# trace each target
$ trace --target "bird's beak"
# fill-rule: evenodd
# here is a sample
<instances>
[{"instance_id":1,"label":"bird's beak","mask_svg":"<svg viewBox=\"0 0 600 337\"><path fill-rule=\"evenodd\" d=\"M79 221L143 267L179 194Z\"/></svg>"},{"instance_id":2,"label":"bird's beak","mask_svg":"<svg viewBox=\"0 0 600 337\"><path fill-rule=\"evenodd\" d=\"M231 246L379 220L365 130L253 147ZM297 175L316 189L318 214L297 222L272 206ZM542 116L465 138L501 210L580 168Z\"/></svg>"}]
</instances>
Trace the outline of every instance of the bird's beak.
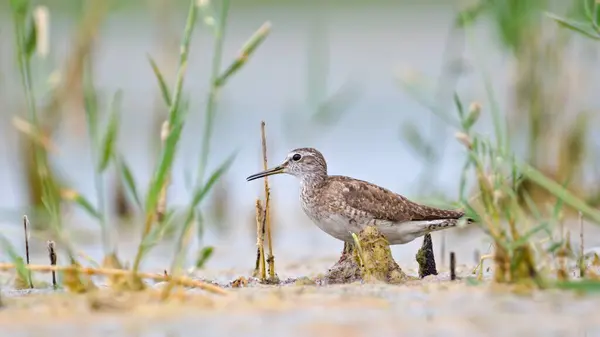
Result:
<instances>
[{"instance_id":1,"label":"bird's beak","mask_svg":"<svg viewBox=\"0 0 600 337\"><path fill-rule=\"evenodd\" d=\"M250 181L268 176L278 174L280 174L284 172L284 166L280 165L273 168L268 169L264 171L254 174L250 176L245 180Z\"/></svg>"}]
</instances>

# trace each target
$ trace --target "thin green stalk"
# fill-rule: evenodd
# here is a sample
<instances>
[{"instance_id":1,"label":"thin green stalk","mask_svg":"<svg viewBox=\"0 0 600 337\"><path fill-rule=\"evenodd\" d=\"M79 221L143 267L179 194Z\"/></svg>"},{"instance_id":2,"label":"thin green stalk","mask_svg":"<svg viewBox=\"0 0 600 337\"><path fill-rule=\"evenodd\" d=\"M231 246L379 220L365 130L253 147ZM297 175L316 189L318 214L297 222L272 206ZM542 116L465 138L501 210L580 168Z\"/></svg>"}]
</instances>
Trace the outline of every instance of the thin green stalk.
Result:
<instances>
[{"instance_id":1,"label":"thin green stalk","mask_svg":"<svg viewBox=\"0 0 600 337\"><path fill-rule=\"evenodd\" d=\"M105 212L104 191L101 173L99 171L99 148L97 99L92 77L92 71L88 58L87 67L87 76L84 77L84 86L86 106L86 115L89 141L91 146L90 152L93 168L94 182L98 206L98 215L101 228L102 244L106 256L109 252L109 238L107 228Z\"/></svg>"},{"instance_id":2,"label":"thin green stalk","mask_svg":"<svg viewBox=\"0 0 600 337\"><path fill-rule=\"evenodd\" d=\"M179 108L184 77L187 65L192 33L196 22L197 10L195 0L191 0L189 6L188 14L181 44L179 66L175 86L173 92L173 97L170 103L168 123L171 130L161 150L161 154L159 163L156 169L147 195L146 204L146 219L142 241L150 233L151 227L154 221L155 209L158 202L159 195L169 171L173 163L178 143L184 123L184 119ZM133 267L134 274L138 271L144 251L140 244Z\"/></svg>"},{"instance_id":3,"label":"thin green stalk","mask_svg":"<svg viewBox=\"0 0 600 337\"><path fill-rule=\"evenodd\" d=\"M230 0L223 0L220 16L218 24L218 28L215 33L214 52L212 62L212 67L210 81L210 89L205 114L205 118L202 144L199 163L198 173L196 186L200 186L203 182L203 180L206 169L210 147L210 143L213 129L213 123L215 111L217 95L220 88L218 82L221 67L223 47L226 24L229 8Z\"/></svg>"},{"instance_id":4,"label":"thin green stalk","mask_svg":"<svg viewBox=\"0 0 600 337\"><path fill-rule=\"evenodd\" d=\"M15 0L10 2L12 7L15 32L15 39L17 47L17 57L21 80L26 99L29 117L37 135L41 135L42 131L37 113L35 97L31 72L30 58L35 42L25 36L25 22L27 22L29 2L25 0ZM49 166L43 148L38 144L33 142L35 163L40 179L42 186L42 194L43 202L50 214L52 227L58 231L61 227L61 223L60 210L56 187L50 176Z\"/></svg>"},{"instance_id":5,"label":"thin green stalk","mask_svg":"<svg viewBox=\"0 0 600 337\"><path fill-rule=\"evenodd\" d=\"M176 250L175 255L172 261L170 272L171 280L164 289L161 298L166 299L169 295L171 290L175 284L174 280L176 280L179 273L184 260L188 252L189 244L191 240L193 231L194 219L194 215L193 211L189 213L185 221L180 234L177 241Z\"/></svg>"}]
</instances>

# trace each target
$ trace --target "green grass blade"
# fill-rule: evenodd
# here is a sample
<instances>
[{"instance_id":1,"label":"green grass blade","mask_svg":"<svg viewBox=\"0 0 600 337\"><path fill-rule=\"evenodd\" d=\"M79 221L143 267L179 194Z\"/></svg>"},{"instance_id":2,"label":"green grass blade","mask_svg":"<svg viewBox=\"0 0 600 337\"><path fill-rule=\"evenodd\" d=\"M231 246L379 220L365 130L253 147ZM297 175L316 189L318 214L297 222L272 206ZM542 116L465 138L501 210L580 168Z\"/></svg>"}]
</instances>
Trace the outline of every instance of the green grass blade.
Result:
<instances>
[{"instance_id":1,"label":"green grass blade","mask_svg":"<svg viewBox=\"0 0 600 337\"><path fill-rule=\"evenodd\" d=\"M183 85L188 59L192 34L195 26L197 15L196 0L190 0L187 18L180 47L179 64L172 98L169 107L168 123L170 131L161 150L159 161L158 165L155 170L148 189L145 205L145 211L144 238L153 227L154 217L158 200L173 162L184 123L184 118L186 114L182 112L179 106L182 94ZM143 254L143 247L140 246L132 268L135 274L138 270Z\"/></svg>"},{"instance_id":2,"label":"green grass blade","mask_svg":"<svg viewBox=\"0 0 600 337\"><path fill-rule=\"evenodd\" d=\"M454 104L455 104L458 113L461 121L465 120L464 119L465 114L464 113L464 108L460 99L460 98L456 92L453 95Z\"/></svg>"},{"instance_id":3,"label":"green grass blade","mask_svg":"<svg viewBox=\"0 0 600 337\"><path fill-rule=\"evenodd\" d=\"M114 96L113 100L111 104L111 110L110 117L106 132L103 138L101 150L101 159L99 163L98 172L104 172L108 166L113 155L116 140L118 131L119 119L118 112L122 96L121 91L117 91Z\"/></svg>"},{"instance_id":4,"label":"green grass blade","mask_svg":"<svg viewBox=\"0 0 600 337\"><path fill-rule=\"evenodd\" d=\"M549 178L539 171L527 164L522 164L522 171L524 175L541 187L547 190L556 197L564 200L565 203L579 211L580 211L587 217L600 224L600 212L594 209L556 182Z\"/></svg>"},{"instance_id":5,"label":"green grass blade","mask_svg":"<svg viewBox=\"0 0 600 337\"><path fill-rule=\"evenodd\" d=\"M209 83L210 87L207 100L206 107L201 149L195 186L200 186L203 182L207 165L213 128L213 123L217 101L217 93L218 89L216 85L221 69L222 56L226 24L229 11L230 0L222 0L220 14L215 32L214 49L212 61L210 82ZM207 9L206 5L201 6L203 11Z\"/></svg>"},{"instance_id":6,"label":"green grass blade","mask_svg":"<svg viewBox=\"0 0 600 337\"><path fill-rule=\"evenodd\" d=\"M194 26L196 21L197 11L195 1L191 0L183 38L182 41L179 66L175 88L173 92L173 98L170 105L169 114L169 124L172 128L161 152L160 160L151 183L146 201L146 212L154 212L160 192L165 181L168 171L172 165L176 150L183 126L182 120L179 107L185 72L187 68L187 61L189 53L189 47Z\"/></svg>"},{"instance_id":7,"label":"green grass blade","mask_svg":"<svg viewBox=\"0 0 600 337\"><path fill-rule=\"evenodd\" d=\"M157 65L153 59L150 55L147 55L148 60L156 77L164 100L167 106L171 106L171 95L169 91L168 87L160 70Z\"/></svg>"},{"instance_id":8,"label":"green grass blade","mask_svg":"<svg viewBox=\"0 0 600 337\"><path fill-rule=\"evenodd\" d=\"M212 256L214 249L212 246L208 246L201 249L198 255L198 258L195 265L197 269L201 269L206 263L211 256Z\"/></svg>"},{"instance_id":9,"label":"green grass blade","mask_svg":"<svg viewBox=\"0 0 600 337\"><path fill-rule=\"evenodd\" d=\"M119 156L116 160L121 177L124 182L127 189L133 198L138 207L142 208L141 200L138 193L137 186L136 182L131 170L123 157Z\"/></svg>"},{"instance_id":10,"label":"green grass blade","mask_svg":"<svg viewBox=\"0 0 600 337\"><path fill-rule=\"evenodd\" d=\"M29 7L29 3L31 3L27 0L10 0L10 4L12 8L14 14L22 17L26 16Z\"/></svg>"},{"instance_id":11,"label":"green grass blade","mask_svg":"<svg viewBox=\"0 0 600 337\"><path fill-rule=\"evenodd\" d=\"M37 44L37 30L35 22L31 17L29 29L29 33L27 35L25 45L25 55L27 58L31 58L36 48Z\"/></svg>"},{"instance_id":12,"label":"green grass blade","mask_svg":"<svg viewBox=\"0 0 600 337\"><path fill-rule=\"evenodd\" d=\"M225 72L216 79L215 86L219 87L224 85L227 79L229 78L246 64L248 59L260 44L265 40L268 35L270 31L271 26L270 22L265 22L249 39L243 46L238 55L234 61L225 71Z\"/></svg>"},{"instance_id":13,"label":"green grass blade","mask_svg":"<svg viewBox=\"0 0 600 337\"><path fill-rule=\"evenodd\" d=\"M6 254L7 254L14 265L19 276L23 280L30 280L28 269L27 269L22 257L17 253L15 248L6 237L0 234L0 242Z\"/></svg>"},{"instance_id":14,"label":"green grass blade","mask_svg":"<svg viewBox=\"0 0 600 337\"><path fill-rule=\"evenodd\" d=\"M596 280L584 279L583 280L573 281L567 281L557 282L556 285L559 289L570 290L586 293L596 293L600 292L600 281Z\"/></svg>"},{"instance_id":15,"label":"green grass blade","mask_svg":"<svg viewBox=\"0 0 600 337\"><path fill-rule=\"evenodd\" d=\"M153 212L155 209L158 202L158 198L168 172L174 160L177 144L181 134L183 126L182 125L178 125L171 130L165 142L165 146L161 154L160 161L146 198L146 212Z\"/></svg>"},{"instance_id":16,"label":"green grass blade","mask_svg":"<svg viewBox=\"0 0 600 337\"><path fill-rule=\"evenodd\" d=\"M98 220L102 220L102 215L92 204L92 203L79 193L74 191L67 192L65 197L79 206L83 209L90 215Z\"/></svg>"},{"instance_id":17,"label":"green grass blade","mask_svg":"<svg viewBox=\"0 0 600 337\"><path fill-rule=\"evenodd\" d=\"M546 13L546 17L547 16L557 22L561 26L571 30L579 33L585 36L594 40L600 40L600 34L594 31L590 25L584 22L577 21L561 17L551 13Z\"/></svg>"},{"instance_id":18,"label":"green grass blade","mask_svg":"<svg viewBox=\"0 0 600 337\"><path fill-rule=\"evenodd\" d=\"M140 248L141 256L145 255L155 246L162 240L166 233L171 232L174 228L176 223L174 217L170 216L161 226L154 226L150 232L142 240L140 244Z\"/></svg>"},{"instance_id":19,"label":"green grass blade","mask_svg":"<svg viewBox=\"0 0 600 337\"><path fill-rule=\"evenodd\" d=\"M235 152L227 158L211 175L205 184L201 187L196 189L193 198L191 207L193 208L197 207L200 202L201 202L221 176L225 173L233 162L238 152Z\"/></svg>"},{"instance_id":20,"label":"green grass blade","mask_svg":"<svg viewBox=\"0 0 600 337\"><path fill-rule=\"evenodd\" d=\"M96 92L93 84L92 73L91 69L86 69L84 76L83 82L84 98L84 105L86 116L88 120L88 131L90 135L91 146L96 150L98 140L97 136L98 132L98 106ZM89 68L89 62L87 65Z\"/></svg>"}]
</instances>

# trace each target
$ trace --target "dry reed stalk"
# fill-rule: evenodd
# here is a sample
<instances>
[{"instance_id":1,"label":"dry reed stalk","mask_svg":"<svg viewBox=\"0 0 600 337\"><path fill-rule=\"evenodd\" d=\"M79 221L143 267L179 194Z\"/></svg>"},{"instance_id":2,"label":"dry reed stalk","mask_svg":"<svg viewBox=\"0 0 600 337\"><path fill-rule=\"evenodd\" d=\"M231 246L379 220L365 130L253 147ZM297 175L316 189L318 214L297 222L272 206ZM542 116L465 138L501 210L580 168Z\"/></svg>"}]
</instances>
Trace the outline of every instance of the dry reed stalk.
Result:
<instances>
[{"instance_id":1,"label":"dry reed stalk","mask_svg":"<svg viewBox=\"0 0 600 337\"><path fill-rule=\"evenodd\" d=\"M585 277L585 271L586 271L584 259L584 231L583 220L583 216L582 212L579 212L578 217L579 215L580 233L580 245L579 258L578 265L580 273L581 278Z\"/></svg>"},{"instance_id":2,"label":"dry reed stalk","mask_svg":"<svg viewBox=\"0 0 600 337\"><path fill-rule=\"evenodd\" d=\"M57 261L57 256L55 250L55 245L54 241L47 241L47 245L50 262L51 266L56 267ZM51 271L52 275L52 282L53 288L57 289L56 273L55 269Z\"/></svg>"},{"instance_id":3,"label":"dry reed stalk","mask_svg":"<svg viewBox=\"0 0 600 337\"><path fill-rule=\"evenodd\" d=\"M254 273L254 277L258 277L262 280L266 279L265 261L264 248L264 238L263 215L264 217L263 208L260 199L256 199L256 214L257 236L257 257L255 269Z\"/></svg>"},{"instance_id":4,"label":"dry reed stalk","mask_svg":"<svg viewBox=\"0 0 600 337\"><path fill-rule=\"evenodd\" d=\"M453 282L456 278L456 263L455 254L454 252L450 252L450 278Z\"/></svg>"},{"instance_id":5,"label":"dry reed stalk","mask_svg":"<svg viewBox=\"0 0 600 337\"><path fill-rule=\"evenodd\" d=\"M29 265L25 267L30 271L41 272L74 272L88 275L111 276L130 276L133 274L130 270L116 269L79 267L71 265L66 266L46 265ZM150 279L156 281L172 281L179 285L186 287L190 287L202 289L216 294L225 295L229 294L227 291L218 286L185 277L170 278L172 277L159 274L147 273L137 273L136 276L145 279ZM15 265L11 263L0 263L0 271L7 271L15 269Z\"/></svg>"},{"instance_id":6,"label":"dry reed stalk","mask_svg":"<svg viewBox=\"0 0 600 337\"><path fill-rule=\"evenodd\" d=\"M29 243L29 239L30 237L28 228L29 226L29 222L28 218L25 214L23 217L24 235L25 240L26 260L26 264L29 265L30 263ZM31 271L29 271L28 274L28 280L29 286L32 290L34 288L32 278Z\"/></svg>"},{"instance_id":7,"label":"dry reed stalk","mask_svg":"<svg viewBox=\"0 0 600 337\"><path fill-rule=\"evenodd\" d=\"M264 177L265 205L264 212L262 221L263 239L264 241L264 233L266 229L266 235L268 242L268 246L269 254L267 258L268 265L269 271L269 277L271 280L275 280L275 258L273 254L272 241L271 227L270 214L270 190L267 177ZM261 123L261 139L263 159L263 169L266 170L268 169L266 140L265 123L263 120Z\"/></svg>"}]
</instances>

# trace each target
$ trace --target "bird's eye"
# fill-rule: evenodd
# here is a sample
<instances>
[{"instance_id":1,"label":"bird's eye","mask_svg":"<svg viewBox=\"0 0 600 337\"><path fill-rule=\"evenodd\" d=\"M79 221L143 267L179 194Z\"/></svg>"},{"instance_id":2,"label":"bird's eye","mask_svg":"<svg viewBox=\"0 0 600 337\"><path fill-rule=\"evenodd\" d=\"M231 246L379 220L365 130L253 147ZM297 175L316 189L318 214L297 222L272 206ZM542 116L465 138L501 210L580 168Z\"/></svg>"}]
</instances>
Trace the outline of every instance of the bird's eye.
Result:
<instances>
[{"instance_id":1,"label":"bird's eye","mask_svg":"<svg viewBox=\"0 0 600 337\"><path fill-rule=\"evenodd\" d=\"M294 154L292 158L294 161L299 161L301 159L301 155L299 154Z\"/></svg>"}]
</instances>

